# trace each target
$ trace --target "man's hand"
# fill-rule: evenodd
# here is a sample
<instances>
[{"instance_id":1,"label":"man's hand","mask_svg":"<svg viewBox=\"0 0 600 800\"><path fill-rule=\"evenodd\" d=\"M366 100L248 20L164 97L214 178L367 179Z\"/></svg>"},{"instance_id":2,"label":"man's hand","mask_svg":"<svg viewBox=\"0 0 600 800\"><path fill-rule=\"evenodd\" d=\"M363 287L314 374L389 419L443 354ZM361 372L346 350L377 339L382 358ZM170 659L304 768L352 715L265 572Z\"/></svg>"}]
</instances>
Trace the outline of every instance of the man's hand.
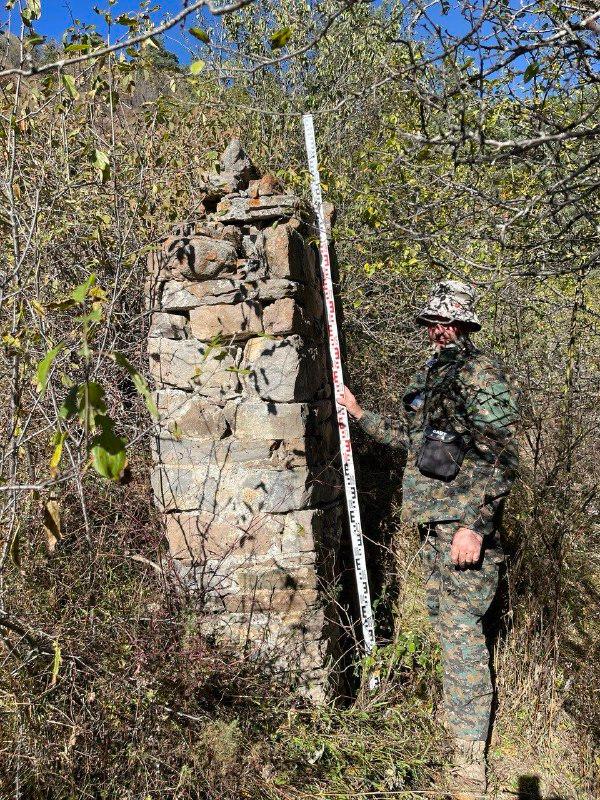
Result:
<instances>
[{"instance_id":1,"label":"man's hand","mask_svg":"<svg viewBox=\"0 0 600 800\"><path fill-rule=\"evenodd\" d=\"M356 400L354 396L348 388L344 385L344 395L339 401L342 406L346 407L347 411L354 419L359 420L363 415L363 410Z\"/></svg>"},{"instance_id":2,"label":"man's hand","mask_svg":"<svg viewBox=\"0 0 600 800\"><path fill-rule=\"evenodd\" d=\"M451 547L451 559L454 564L462 568L468 567L478 563L480 556L483 536L468 528L464 527L460 527L454 535Z\"/></svg>"}]
</instances>

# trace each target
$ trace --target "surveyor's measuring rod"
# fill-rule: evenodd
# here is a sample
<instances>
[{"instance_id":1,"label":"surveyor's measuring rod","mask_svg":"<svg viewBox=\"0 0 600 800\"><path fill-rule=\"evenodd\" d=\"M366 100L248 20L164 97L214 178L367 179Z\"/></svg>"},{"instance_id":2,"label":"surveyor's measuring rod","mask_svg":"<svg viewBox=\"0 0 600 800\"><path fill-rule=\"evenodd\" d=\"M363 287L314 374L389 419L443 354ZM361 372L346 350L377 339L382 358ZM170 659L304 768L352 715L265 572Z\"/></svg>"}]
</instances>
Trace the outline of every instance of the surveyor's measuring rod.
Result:
<instances>
[{"instance_id":1,"label":"surveyor's measuring rod","mask_svg":"<svg viewBox=\"0 0 600 800\"><path fill-rule=\"evenodd\" d=\"M327 326L329 350L332 370L335 400L346 501L352 545L365 651L370 654L375 645L374 627L359 508L353 457L346 408L339 402L344 393L344 385L329 252L321 190L314 130L312 114L307 114L302 116L311 182L312 200L318 223L321 275Z\"/></svg>"}]
</instances>

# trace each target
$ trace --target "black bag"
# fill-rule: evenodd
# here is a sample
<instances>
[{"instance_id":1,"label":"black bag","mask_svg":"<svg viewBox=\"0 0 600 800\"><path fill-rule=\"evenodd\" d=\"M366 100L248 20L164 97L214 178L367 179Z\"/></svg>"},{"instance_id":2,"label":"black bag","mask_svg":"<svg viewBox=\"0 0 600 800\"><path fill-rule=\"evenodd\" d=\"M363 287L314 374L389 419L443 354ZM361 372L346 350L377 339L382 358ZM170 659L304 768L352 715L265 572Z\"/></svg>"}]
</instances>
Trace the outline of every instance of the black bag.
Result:
<instances>
[{"instance_id":1,"label":"black bag","mask_svg":"<svg viewBox=\"0 0 600 800\"><path fill-rule=\"evenodd\" d=\"M448 482L454 479L459 473L464 457L466 448L463 438L455 432L442 431L426 425L424 430L422 443L416 461L416 466L423 475Z\"/></svg>"}]
</instances>

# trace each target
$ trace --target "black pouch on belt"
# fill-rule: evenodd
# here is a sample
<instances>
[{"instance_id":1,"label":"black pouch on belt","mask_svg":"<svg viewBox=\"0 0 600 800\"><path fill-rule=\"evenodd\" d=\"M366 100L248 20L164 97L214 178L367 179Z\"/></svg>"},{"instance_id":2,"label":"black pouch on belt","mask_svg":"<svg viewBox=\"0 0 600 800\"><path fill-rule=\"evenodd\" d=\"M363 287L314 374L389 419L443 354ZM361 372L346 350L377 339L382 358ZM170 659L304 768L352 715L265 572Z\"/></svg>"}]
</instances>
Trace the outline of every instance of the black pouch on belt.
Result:
<instances>
[{"instance_id":1,"label":"black pouch on belt","mask_svg":"<svg viewBox=\"0 0 600 800\"><path fill-rule=\"evenodd\" d=\"M464 439L458 433L438 430L426 425L424 430L422 443L416 461L416 466L423 475L448 482L454 479L459 473L466 451Z\"/></svg>"}]
</instances>

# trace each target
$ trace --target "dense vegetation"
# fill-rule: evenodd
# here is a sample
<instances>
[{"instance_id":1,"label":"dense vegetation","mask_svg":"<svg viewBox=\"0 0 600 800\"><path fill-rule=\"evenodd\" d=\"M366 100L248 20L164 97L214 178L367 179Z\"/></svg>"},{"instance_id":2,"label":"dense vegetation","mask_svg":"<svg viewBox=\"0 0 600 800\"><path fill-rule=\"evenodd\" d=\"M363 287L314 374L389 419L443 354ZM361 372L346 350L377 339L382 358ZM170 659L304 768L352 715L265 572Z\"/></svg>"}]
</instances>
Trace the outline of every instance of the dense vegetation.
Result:
<instances>
[{"instance_id":1,"label":"dense vegetation","mask_svg":"<svg viewBox=\"0 0 600 800\"><path fill-rule=\"evenodd\" d=\"M99 57L90 57L104 43L96 30L75 23L61 43L42 43L35 31L41 4L30 0L20 5L24 21L20 40L8 39L6 71L0 70L0 138L3 151L1 321L2 344L0 622L2 665L0 676L0 784L4 798L227 798L378 797L430 788L444 759L444 738L432 712L439 692L437 657L420 603L411 531L397 530L399 463L380 448L358 439L363 505L377 587L382 685L379 691L315 711L290 694L269 666L211 646L198 633L195 599L174 591L161 565L164 547L148 484L150 414L144 350L148 323L143 301L145 254L174 221L193 219L202 198L203 176L233 134L240 137L261 170L274 172L299 194L309 194L299 115L314 111L325 194L339 208L336 235L349 383L366 405L391 412L426 346L412 324L414 311L438 276L468 279L479 288L483 343L502 355L522 393L521 474L505 515L504 536L511 553L496 660L499 704L491 755L495 783L523 793L527 775L539 775L549 796L591 798L598 787L600 625L597 614L600 530L598 445L600 377L598 351L599 146L598 15L592 2L533 1L523 10L500 0L461 3L460 35L452 36L447 3L242 2L209 30L194 22L192 67L180 66L157 37ZM135 38L149 27L145 8L112 24ZM86 60L57 68L59 58Z\"/></svg>"}]
</instances>

